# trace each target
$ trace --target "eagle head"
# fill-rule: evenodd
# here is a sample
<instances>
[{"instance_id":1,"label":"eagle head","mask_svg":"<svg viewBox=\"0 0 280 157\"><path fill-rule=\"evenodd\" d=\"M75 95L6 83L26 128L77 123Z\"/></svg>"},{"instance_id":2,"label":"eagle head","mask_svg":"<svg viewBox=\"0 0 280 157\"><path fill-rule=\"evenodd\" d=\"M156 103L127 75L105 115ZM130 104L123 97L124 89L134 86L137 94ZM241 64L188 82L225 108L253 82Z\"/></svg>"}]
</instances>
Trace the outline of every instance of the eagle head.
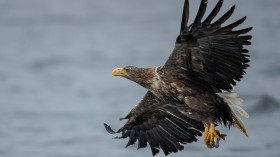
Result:
<instances>
[{"instance_id":1,"label":"eagle head","mask_svg":"<svg viewBox=\"0 0 280 157\"><path fill-rule=\"evenodd\" d=\"M120 68L116 68L112 71L112 75L115 76L121 76L137 83L146 88L149 88L152 83L154 82L154 78L155 78L157 72L157 68L156 67L148 68L140 68L132 66L125 66L127 67Z\"/></svg>"}]
</instances>

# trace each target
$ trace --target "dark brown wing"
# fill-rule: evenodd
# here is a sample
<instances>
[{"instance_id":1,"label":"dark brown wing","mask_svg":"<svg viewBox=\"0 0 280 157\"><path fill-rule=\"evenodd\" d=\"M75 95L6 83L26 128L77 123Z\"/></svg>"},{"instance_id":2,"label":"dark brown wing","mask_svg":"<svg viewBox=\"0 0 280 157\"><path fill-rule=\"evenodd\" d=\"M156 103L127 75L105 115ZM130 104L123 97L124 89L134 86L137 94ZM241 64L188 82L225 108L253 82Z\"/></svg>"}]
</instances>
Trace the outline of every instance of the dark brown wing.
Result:
<instances>
[{"instance_id":1,"label":"dark brown wing","mask_svg":"<svg viewBox=\"0 0 280 157\"><path fill-rule=\"evenodd\" d=\"M190 143L197 140L196 136L201 136L203 129L203 124L188 117L181 111L177 104L174 104L162 102L155 98L155 97L152 93L148 92L145 97L140 103L140 104L133 109L126 118L128 118L127 123L120 129L116 132L111 129L111 127L106 124L104 124L107 131L112 134L117 133L121 133L121 136L115 138L130 138L126 146L126 147L133 144L138 140L138 149L146 147L148 143L151 148L153 156L159 152L159 149L162 149L165 155L167 155L172 152L176 152L180 150L183 150L184 146L180 144Z\"/></svg>"},{"instance_id":2,"label":"dark brown wing","mask_svg":"<svg viewBox=\"0 0 280 157\"><path fill-rule=\"evenodd\" d=\"M189 2L185 1L180 34L177 39L175 48L173 52L162 69L167 70L171 67L177 67L199 73L203 79L209 83L213 87L217 89L230 90L232 89L232 85L236 85L235 81L239 81L242 76L245 72L244 71L248 66L249 59L248 50L244 49L244 45L250 45L251 35L243 35L249 32L252 28L248 28L240 30L232 30L245 21L246 17L244 17L237 21L226 26L221 26L232 14L234 12L235 6L234 6L215 22L212 22L222 7L223 0L219 0L216 6L204 21L201 21L205 13L208 1L206 0L202 0L200 6L199 10L193 24L188 26Z\"/></svg>"}]
</instances>

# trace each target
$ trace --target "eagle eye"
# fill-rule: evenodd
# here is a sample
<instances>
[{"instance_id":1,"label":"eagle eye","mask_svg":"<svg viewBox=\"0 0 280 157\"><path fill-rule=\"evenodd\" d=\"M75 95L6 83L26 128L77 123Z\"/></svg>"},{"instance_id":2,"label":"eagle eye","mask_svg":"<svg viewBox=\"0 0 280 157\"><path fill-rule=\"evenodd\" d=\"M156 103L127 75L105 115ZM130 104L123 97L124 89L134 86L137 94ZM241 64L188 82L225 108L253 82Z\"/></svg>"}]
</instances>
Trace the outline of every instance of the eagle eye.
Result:
<instances>
[{"instance_id":1,"label":"eagle eye","mask_svg":"<svg viewBox=\"0 0 280 157\"><path fill-rule=\"evenodd\" d=\"M124 68L128 73L130 71L134 68L132 66L128 66Z\"/></svg>"}]
</instances>

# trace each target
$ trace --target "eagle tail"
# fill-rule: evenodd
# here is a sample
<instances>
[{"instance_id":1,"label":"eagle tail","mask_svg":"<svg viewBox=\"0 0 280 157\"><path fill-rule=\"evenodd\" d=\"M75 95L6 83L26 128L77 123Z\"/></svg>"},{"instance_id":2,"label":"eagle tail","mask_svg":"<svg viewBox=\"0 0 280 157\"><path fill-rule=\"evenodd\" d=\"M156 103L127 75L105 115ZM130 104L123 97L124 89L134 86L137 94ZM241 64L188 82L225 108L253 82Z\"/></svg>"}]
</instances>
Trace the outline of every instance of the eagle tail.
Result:
<instances>
[{"instance_id":1,"label":"eagle tail","mask_svg":"<svg viewBox=\"0 0 280 157\"><path fill-rule=\"evenodd\" d=\"M232 92L224 92L222 93L218 93L216 94L223 98L226 103L227 103L231 110L232 111L234 126L237 128L247 136L248 136L245 125L243 123L241 120L241 117L248 118L249 118L249 114L242 108L243 104L243 100L240 98L238 98L236 93Z\"/></svg>"}]
</instances>

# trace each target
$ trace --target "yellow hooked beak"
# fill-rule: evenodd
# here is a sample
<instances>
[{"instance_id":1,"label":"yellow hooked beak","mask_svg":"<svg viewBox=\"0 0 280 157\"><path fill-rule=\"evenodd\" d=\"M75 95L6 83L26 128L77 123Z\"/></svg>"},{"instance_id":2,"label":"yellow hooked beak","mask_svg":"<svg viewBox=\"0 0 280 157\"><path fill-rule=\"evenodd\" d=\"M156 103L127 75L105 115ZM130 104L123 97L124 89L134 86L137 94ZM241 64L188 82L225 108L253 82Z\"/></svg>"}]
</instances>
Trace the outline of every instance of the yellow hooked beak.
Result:
<instances>
[{"instance_id":1,"label":"yellow hooked beak","mask_svg":"<svg viewBox=\"0 0 280 157\"><path fill-rule=\"evenodd\" d=\"M121 68L116 68L112 71L112 75L115 76L128 76L128 75L125 69Z\"/></svg>"}]
</instances>

